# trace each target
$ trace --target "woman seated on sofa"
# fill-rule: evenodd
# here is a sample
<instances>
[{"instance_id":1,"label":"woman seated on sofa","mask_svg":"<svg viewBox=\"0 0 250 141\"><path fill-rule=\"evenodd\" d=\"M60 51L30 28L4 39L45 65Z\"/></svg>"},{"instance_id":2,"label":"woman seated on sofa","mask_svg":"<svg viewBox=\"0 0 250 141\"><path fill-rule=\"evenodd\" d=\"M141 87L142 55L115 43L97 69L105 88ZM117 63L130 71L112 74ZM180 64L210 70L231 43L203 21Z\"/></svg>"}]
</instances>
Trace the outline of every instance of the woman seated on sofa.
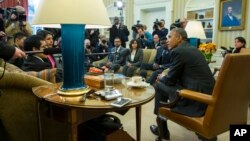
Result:
<instances>
[{"instance_id":1,"label":"woman seated on sofa","mask_svg":"<svg viewBox=\"0 0 250 141\"><path fill-rule=\"evenodd\" d=\"M133 76L135 70L140 67L141 64L143 59L143 53L142 49L140 49L138 40L132 39L134 40L131 40L129 45L130 49L130 53L127 58L126 64L123 68L123 71L122 71L124 75L129 77Z\"/></svg>"},{"instance_id":2,"label":"woman seated on sofa","mask_svg":"<svg viewBox=\"0 0 250 141\"><path fill-rule=\"evenodd\" d=\"M47 48L52 48L53 46L53 35L50 31L44 30L39 30L37 33L38 36L42 37L42 38L45 42ZM56 61L53 55L52 54L48 54L50 55L47 55L48 61L53 69L54 68L56 67Z\"/></svg>"}]
</instances>

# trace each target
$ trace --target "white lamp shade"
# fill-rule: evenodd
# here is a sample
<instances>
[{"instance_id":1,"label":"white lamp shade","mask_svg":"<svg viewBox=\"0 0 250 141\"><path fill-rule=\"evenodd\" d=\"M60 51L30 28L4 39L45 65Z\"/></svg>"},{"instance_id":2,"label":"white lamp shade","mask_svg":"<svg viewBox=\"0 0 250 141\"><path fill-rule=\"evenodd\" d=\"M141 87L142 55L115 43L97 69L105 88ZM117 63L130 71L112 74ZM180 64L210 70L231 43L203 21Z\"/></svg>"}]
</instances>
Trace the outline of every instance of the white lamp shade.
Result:
<instances>
[{"instance_id":1,"label":"white lamp shade","mask_svg":"<svg viewBox=\"0 0 250 141\"><path fill-rule=\"evenodd\" d=\"M206 39L206 35L205 34L204 29L201 22L199 21L188 21L186 28L185 26L186 33L187 31L188 38L193 38Z\"/></svg>"},{"instance_id":2,"label":"white lamp shade","mask_svg":"<svg viewBox=\"0 0 250 141\"><path fill-rule=\"evenodd\" d=\"M33 25L36 25L44 27L60 27L60 24L86 24L86 28L107 28L111 27L111 25L106 9L104 5L103 0L40 0L40 2L36 11L33 22Z\"/></svg>"}]
</instances>

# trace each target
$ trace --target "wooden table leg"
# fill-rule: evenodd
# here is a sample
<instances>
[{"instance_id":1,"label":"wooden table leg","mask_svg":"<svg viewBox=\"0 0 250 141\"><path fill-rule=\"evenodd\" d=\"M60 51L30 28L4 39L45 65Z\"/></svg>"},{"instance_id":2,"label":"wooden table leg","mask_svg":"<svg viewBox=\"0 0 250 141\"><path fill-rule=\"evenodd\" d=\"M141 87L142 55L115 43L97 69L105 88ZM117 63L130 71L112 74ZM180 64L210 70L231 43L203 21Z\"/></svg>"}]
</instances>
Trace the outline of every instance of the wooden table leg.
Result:
<instances>
[{"instance_id":1,"label":"wooden table leg","mask_svg":"<svg viewBox=\"0 0 250 141\"><path fill-rule=\"evenodd\" d=\"M69 118L68 116L69 122L71 127L69 128L71 128L70 139L68 140L73 141L77 141L78 139L78 134L77 127L78 129L77 118L77 111L73 109L72 109L68 111L68 114Z\"/></svg>"},{"instance_id":2,"label":"wooden table leg","mask_svg":"<svg viewBox=\"0 0 250 141\"><path fill-rule=\"evenodd\" d=\"M136 107L136 135L137 141L141 141L141 106L137 106L139 107Z\"/></svg>"}]
</instances>

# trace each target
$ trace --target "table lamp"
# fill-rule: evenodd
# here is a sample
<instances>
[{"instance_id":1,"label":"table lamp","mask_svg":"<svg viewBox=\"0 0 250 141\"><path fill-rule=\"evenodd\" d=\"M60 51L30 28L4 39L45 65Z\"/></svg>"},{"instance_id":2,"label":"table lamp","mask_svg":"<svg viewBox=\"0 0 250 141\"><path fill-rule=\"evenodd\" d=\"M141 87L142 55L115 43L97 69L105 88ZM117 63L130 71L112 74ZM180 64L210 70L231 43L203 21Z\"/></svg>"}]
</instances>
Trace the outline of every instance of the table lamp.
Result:
<instances>
[{"instance_id":1,"label":"table lamp","mask_svg":"<svg viewBox=\"0 0 250 141\"><path fill-rule=\"evenodd\" d=\"M105 7L102 0L41 0L38 6L34 17L33 24L34 25L45 27L56 27L61 28L62 38L62 47L63 69L63 83L59 90L58 89L58 94L70 96L79 95L83 94L89 91L83 80L85 72L84 61L84 45L83 47L85 36L85 28L107 28L112 27Z\"/></svg>"},{"instance_id":2,"label":"table lamp","mask_svg":"<svg viewBox=\"0 0 250 141\"><path fill-rule=\"evenodd\" d=\"M199 21L188 21L187 26L185 28L186 31L189 39L189 44L195 46L195 47L199 47L200 41L200 39L206 39L206 36L201 22Z\"/></svg>"}]
</instances>

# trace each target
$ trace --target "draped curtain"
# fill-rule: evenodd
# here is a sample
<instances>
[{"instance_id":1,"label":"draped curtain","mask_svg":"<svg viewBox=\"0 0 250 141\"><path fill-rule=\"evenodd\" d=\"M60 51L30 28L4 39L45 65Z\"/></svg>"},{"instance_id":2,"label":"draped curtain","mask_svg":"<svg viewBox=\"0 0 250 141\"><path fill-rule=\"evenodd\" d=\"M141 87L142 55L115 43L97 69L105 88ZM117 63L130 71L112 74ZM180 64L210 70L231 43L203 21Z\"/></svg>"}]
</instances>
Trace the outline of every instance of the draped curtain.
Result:
<instances>
[{"instance_id":1,"label":"draped curtain","mask_svg":"<svg viewBox=\"0 0 250 141\"><path fill-rule=\"evenodd\" d=\"M18 4L17 0L5 0L1 3L0 4L1 9L2 8L13 7L17 5L18 5ZM20 6L24 7L25 8L26 16L28 13L28 0L20 0Z\"/></svg>"}]
</instances>

